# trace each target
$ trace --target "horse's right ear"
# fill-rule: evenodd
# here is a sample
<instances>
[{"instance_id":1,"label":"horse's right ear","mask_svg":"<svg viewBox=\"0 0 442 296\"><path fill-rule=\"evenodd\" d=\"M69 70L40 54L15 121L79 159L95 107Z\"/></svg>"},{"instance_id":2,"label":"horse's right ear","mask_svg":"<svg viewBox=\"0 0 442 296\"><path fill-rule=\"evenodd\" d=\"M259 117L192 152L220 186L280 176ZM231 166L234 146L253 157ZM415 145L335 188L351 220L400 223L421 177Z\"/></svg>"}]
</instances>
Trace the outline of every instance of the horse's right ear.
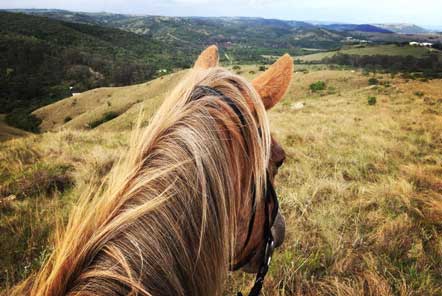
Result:
<instances>
[{"instance_id":1,"label":"horse's right ear","mask_svg":"<svg viewBox=\"0 0 442 296\"><path fill-rule=\"evenodd\" d=\"M196 69L207 69L218 66L219 57L218 54L218 49L216 45L212 45L204 50L200 55L196 61L194 67Z\"/></svg>"},{"instance_id":2,"label":"horse's right ear","mask_svg":"<svg viewBox=\"0 0 442 296\"><path fill-rule=\"evenodd\" d=\"M287 53L284 56L277 60L274 64L269 67L269 69L253 80L252 84L261 97L264 104L266 110L270 109L280 101L286 92L290 83L292 78L293 68L293 60Z\"/></svg>"}]
</instances>

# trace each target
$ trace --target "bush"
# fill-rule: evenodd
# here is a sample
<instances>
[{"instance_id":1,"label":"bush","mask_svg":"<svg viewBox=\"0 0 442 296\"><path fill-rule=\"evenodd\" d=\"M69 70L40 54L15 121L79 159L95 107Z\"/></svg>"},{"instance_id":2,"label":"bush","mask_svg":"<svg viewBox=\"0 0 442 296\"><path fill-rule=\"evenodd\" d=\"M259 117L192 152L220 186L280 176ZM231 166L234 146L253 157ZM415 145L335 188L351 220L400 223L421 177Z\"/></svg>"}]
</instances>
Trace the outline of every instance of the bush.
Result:
<instances>
[{"instance_id":1,"label":"bush","mask_svg":"<svg viewBox=\"0 0 442 296\"><path fill-rule=\"evenodd\" d=\"M310 90L314 92L316 92L321 91L326 89L326 83L323 81L318 81L310 85Z\"/></svg>"},{"instance_id":2,"label":"bush","mask_svg":"<svg viewBox=\"0 0 442 296\"><path fill-rule=\"evenodd\" d=\"M102 124L115 118L119 116L119 114L115 112L111 111L112 112L106 112L101 119L99 119L88 124L88 127L92 129Z\"/></svg>"},{"instance_id":3,"label":"bush","mask_svg":"<svg viewBox=\"0 0 442 296\"><path fill-rule=\"evenodd\" d=\"M414 94L419 97L423 97L424 95L424 93L420 91L416 91Z\"/></svg>"},{"instance_id":4,"label":"bush","mask_svg":"<svg viewBox=\"0 0 442 296\"><path fill-rule=\"evenodd\" d=\"M369 96L368 99L368 105L375 105L377 102L377 100L375 96Z\"/></svg>"},{"instance_id":5,"label":"bush","mask_svg":"<svg viewBox=\"0 0 442 296\"><path fill-rule=\"evenodd\" d=\"M66 123L72 120L72 117L68 116L64 118L64 123Z\"/></svg>"},{"instance_id":6,"label":"bush","mask_svg":"<svg viewBox=\"0 0 442 296\"><path fill-rule=\"evenodd\" d=\"M385 87L387 87L387 88L391 86L390 82L388 81L382 81L379 83Z\"/></svg>"},{"instance_id":7,"label":"bush","mask_svg":"<svg viewBox=\"0 0 442 296\"><path fill-rule=\"evenodd\" d=\"M233 66L233 70L239 70L242 68L238 65L234 65L236 66Z\"/></svg>"},{"instance_id":8,"label":"bush","mask_svg":"<svg viewBox=\"0 0 442 296\"><path fill-rule=\"evenodd\" d=\"M337 92L336 88L332 86L329 86L327 90L327 92L329 95L336 94Z\"/></svg>"},{"instance_id":9,"label":"bush","mask_svg":"<svg viewBox=\"0 0 442 296\"><path fill-rule=\"evenodd\" d=\"M34 115L30 114L30 110L28 109L17 109L10 113L6 116L6 121L9 125L28 131L35 133L41 132L40 131L39 125L40 125L42 121L42 120Z\"/></svg>"},{"instance_id":10,"label":"bush","mask_svg":"<svg viewBox=\"0 0 442 296\"><path fill-rule=\"evenodd\" d=\"M259 67L259 71L266 71L267 70L266 66L262 65L260 66Z\"/></svg>"},{"instance_id":11,"label":"bush","mask_svg":"<svg viewBox=\"0 0 442 296\"><path fill-rule=\"evenodd\" d=\"M369 85L377 85L379 84L379 80L378 79L373 77L374 78L370 78L368 81Z\"/></svg>"},{"instance_id":12,"label":"bush","mask_svg":"<svg viewBox=\"0 0 442 296\"><path fill-rule=\"evenodd\" d=\"M253 74L251 75L256 74L256 72L252 70L248 72L250 73L248 74Z\"/></svg>"}]
</instances>

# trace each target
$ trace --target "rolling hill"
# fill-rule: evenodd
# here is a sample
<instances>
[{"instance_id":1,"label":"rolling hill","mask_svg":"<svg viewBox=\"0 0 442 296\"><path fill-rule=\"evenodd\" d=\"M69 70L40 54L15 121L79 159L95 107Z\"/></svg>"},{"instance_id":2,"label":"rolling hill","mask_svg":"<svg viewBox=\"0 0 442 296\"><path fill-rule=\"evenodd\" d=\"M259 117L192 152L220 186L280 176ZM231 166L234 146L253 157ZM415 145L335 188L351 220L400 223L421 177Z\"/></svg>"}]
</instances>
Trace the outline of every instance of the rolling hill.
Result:
<instances>
[{"instance_id":1,"label":"rolling hill","mask_svg":"<svg viewBox=\"0 0 442 296\"><path fill-rule=\"evenodd\" d=\"M295 48L331 48L339 46L340 42L344 37L341 33L321 28L305 22L246 17L177 17L155 16L139 16L104 13L90 13L53 10L19 10L26 13L40 15L65 21L92 24L120 29L174 44L177 48L193 46L204 46L215 43L222 48L234 48L239 51L244 47L259 49L265 53L279 54L285 50L294 53Z\"/></svg>"},{"instance_id":2,"label":"rolling hill","mask_svg":"<svg viewBox=\"0 0 442 296\"><path fill-rule=\"evenodd\" d=\"M393 31L380 27L374 25L364 24L331 24L327 25L322 25L322 27L337 31L353 31L366 32L387 33L393 33Z\"/></svg>"},{"instance_id":3,"label":"rolling hill","mask_svg":"<svg viewBox=\"0 0 442 296\"><path fill-rule=\"evenodd\" d=\"M66 98L57 102L41 108L34 111L33 114L41 120L40 131L52 131L65 128L87 129L91 129L91 123L98 122L108 114L115 114L115 118L96 126L99 129L107 129L114 130L130 129L140 111L142 111L147 114L151 114L160 103L164 97L176 84L183 76L186 71L182 71L159 78L149 82L125 87L113 88L100 88L88 91L76 96Z\"/></svg>"}]
</instances>

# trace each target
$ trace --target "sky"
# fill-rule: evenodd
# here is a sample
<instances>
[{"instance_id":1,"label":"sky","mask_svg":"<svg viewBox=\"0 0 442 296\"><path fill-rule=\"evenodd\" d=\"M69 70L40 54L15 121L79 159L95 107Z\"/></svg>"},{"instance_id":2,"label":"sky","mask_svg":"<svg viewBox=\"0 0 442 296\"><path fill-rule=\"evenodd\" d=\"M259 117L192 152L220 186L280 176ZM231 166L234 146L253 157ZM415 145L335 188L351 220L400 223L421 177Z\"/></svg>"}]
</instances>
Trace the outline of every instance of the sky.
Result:
<instances>
[{"instance_id":1,"label":"sky","mask_svg":"<svg viewBox=\"0 0 442 296\"><path fill-rule=\"evenodd\" d=\"M307 21L316 21L354 23L412 23L430 28L442 29L442 0L320 0L228 0L85 0L76 0L72 1L60 0L0 0L0 9L23 8L51 8L90 12L105 12L146 15L189 16L247 16Z\"/></svg>"}]
</instances>

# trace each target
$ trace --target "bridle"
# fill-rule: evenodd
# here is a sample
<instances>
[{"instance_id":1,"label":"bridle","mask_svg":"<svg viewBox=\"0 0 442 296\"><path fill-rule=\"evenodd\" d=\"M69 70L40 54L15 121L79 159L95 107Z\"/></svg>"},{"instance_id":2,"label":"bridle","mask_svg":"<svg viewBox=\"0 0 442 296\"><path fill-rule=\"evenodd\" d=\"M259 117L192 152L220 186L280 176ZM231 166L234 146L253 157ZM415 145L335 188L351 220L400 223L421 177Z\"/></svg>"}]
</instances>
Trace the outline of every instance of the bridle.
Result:
<instances>
[{"instance_id":1,"label":"bridle","mask_svg":"<svg viewBox=\"0 0 442 296\"><path fill-rule=\"evenodd\" d=\"M262 261L255 279L254 285L250 291L248 295L251 296L258 296L262 288L265 277L269 269L274 249L274 241L271 229L278 213L279 207L278 198L275 190L269 178L269 175L267 171L267 178L265 196L265 205L264 203L265 211L264 238L266 243L265 248L264 255ZM270 220L269 205L272 201L274 204L271 215L272 219L272 223ZM254 225L255 208L254 210L249 225ZM238 292L237 296L243 296L242 292ZM248 256L252 257L254 253L252 252L252 256Z\"/></svg>"},{"instance_id":2,"label":"bridle","mask_svg":"<svg viewBox=\"0 0 442 296\"><path fill-rule=\"evenodd\" d=\"M265 250L263 256L262 261L255 279L254 285L247 296L258 296L262 289L265 277L269 269L274 248L274 240L271 229L275 221L279 208L278 198L270 178L268 171L266 173L265 198L264 208L265 212L264 231ZM191 101L195 101L205 96L209 95L221 98L225 101L238 117L241 123L240 129L244 137L244 131L243 129L246 124L244 117L241 111L231 98L214 88L200 85L195 87L191 95ZM248 244L254 229L254 224L256 213L256 208L254 205L252 213L252 216L249 222L248 233L243 248L245 248ZM257 250L253 250L249 255L239 262L233 265L232 269L235 270L240 268L250 261L255 254ZM253 188L253 204L255 204L256 196L256 190ZM273 203L272 213L269 212L270 203ZM243 296L242 292L238 292L236 296Z\"/></svg>"}]
</instances>

